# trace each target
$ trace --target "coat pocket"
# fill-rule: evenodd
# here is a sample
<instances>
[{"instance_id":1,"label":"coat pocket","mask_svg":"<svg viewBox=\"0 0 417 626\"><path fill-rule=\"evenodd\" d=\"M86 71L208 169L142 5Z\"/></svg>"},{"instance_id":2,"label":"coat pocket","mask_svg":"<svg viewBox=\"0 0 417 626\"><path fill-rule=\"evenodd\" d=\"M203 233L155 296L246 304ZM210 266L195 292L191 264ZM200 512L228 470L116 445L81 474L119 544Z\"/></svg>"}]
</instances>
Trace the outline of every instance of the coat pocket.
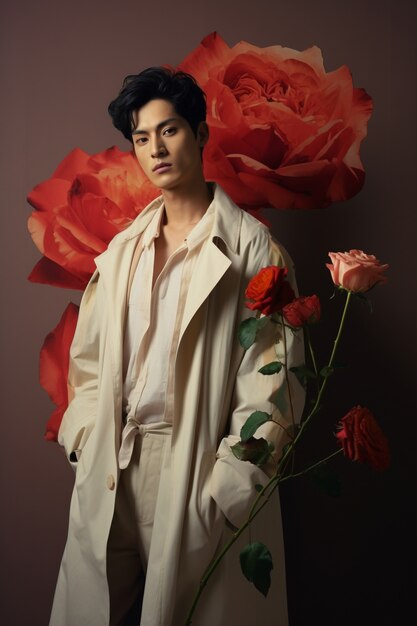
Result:
<instances>
[{"instance_id":1,"label":"coat pocket","mask_svg":"<svg viewBox=\"0 0 417 626\"><path fill-rule=\"evenodd\" d=\"M199 469L198 476L196 483L196 503L197 513L201 524L207 536L210 536L213 531L213 528L223 516L221 511L212 497L210 491L211 478L216 459L216 453L213 451L208 451L203 453Z\"/></svg>"},{"instance_id":2,"label":"coat pocket","mask_svg":"<svg viewBox=\"0 0 417 626\"><path fill-rule=\"evenodd\" d=\"M217 460L212 472L210 486L210 493L222 511L225 516L234 527L239 527L246 519L257 496L256 484L264 486L268 483L268 476L258 467L246 461L237 460L230 447L240 439L235 436L230 436L222 440L219 448Z\"/></svg>"}]
</instances>

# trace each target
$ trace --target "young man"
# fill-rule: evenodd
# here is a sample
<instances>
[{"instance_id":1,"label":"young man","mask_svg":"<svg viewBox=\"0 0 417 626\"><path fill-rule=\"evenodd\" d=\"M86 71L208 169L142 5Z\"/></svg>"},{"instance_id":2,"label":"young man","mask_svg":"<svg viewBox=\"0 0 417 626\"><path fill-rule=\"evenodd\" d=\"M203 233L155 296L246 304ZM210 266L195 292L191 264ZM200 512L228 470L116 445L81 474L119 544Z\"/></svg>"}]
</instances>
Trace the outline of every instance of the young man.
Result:
<instances>
[{"instance_id":1,"label":"young man","mask_svg":"<svg viewBox=\"0 0 417 626\"><path fill-rule=\"evenodd\" d=\"M161 68L152 68L126 79L121 93L108 107L114 123L132 143L140 166L163 194L150 204L125 231L114 238L107 251L96 259L97 268L83 296L77 328L71 350L69 385L74 393L59 431L59 439L76 471L67 542L57 586L50 626L99 626L133 624L144 626L183 626L203 571L232 528L243 522L256 495L255 485L267 481L262 469L236 459L229 448L239 439L240 428L253 410L273 411L270 397L280 386L287 394L283 375L262 376L256 371L282 351L283 337L265 338L244 353L237 340L238 324L250 314L244 305L246 284L262 267L273 264L287 265L294 285L291 263L261 223L239 209L218 185L204 181L201 155L209 133L205 118L205 96L190 75ZM258 518L252 532L253 540L263 540L273 552L275 568L267 601L241 576L237 548L228 555L205 591L193 622L198 626L252 626L256 621L273 626L287 625L284 564L278 497ZM303 362L302 343L287 332L289 365ZM279 448L286 442L282 429L273 425L262 432ZM303 393L295 380L291 380L295 410L300 413ZM290 413L280 416L281 423L291 423Z\"/></svg>"}]
</instances>

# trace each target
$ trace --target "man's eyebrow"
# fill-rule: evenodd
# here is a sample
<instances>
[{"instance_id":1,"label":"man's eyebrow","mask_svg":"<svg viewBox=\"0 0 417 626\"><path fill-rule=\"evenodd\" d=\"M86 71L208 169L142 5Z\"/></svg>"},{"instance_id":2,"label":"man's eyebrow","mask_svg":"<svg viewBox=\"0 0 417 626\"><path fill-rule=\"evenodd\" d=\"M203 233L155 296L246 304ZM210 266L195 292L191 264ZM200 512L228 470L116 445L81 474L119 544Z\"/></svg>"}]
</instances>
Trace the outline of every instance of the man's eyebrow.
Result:
<instances>
[{"instance_id":1,"label":"man's eyebrow","mask_svg":"<svg viewBox=\"0 0 417 626\"><path fill-rule=\"evenodd\" d=\"M178 118L174 117L172 117L164 120L159 123L155 128L155 130L158 130L165 125L170 122L174 121L178 121ZM138 128L132 132L132 135L144 134L148 134L150 132L146 130L142 130Z\"/></svg>"}]
</instances>

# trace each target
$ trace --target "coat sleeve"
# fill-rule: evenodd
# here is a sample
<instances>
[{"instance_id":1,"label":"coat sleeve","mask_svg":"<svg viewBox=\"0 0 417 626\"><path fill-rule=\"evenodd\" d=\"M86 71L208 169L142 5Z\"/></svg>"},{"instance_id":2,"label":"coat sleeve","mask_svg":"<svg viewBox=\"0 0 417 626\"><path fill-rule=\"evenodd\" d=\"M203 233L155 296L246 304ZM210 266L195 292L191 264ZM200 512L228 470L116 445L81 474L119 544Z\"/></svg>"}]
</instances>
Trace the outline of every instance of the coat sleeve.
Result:
<instances>
[{"instance_id":1,"label":"coat sleeve","mask_svg":"<svg viewBox=\"0 0 417 626\"><path fill-rule=\"evenodd\" d=\"M259 467L249 462L238 460L230 448L240 440L240 430L251 413L258 410L270 413L281 426L269 422L257 430L255 438L263 437L274 444L274 456L276 460L280 458L282 449L289 439L284 429L291 426L293 420L298 424L304 407L305 391L293 374L289 372L290 395L286 382L284 368L276 375L262 375L257 371L264 365L274 360L284 361L285 354L284 331L280 325L270 323L263 328L256 341L243 355L237 372L232 400L230 425L227 436L222 439L218 449L211 479L211 495L227 518L236 528L246 520L257 493L255 488L257 484L265 485L268 480L268 466ZM287 368L304 363L304 345L301 331L295 333L285 328L285 337L287 348ZM287 253L271 239L269 255L253 274L263 267L274 264L289 267L288 279L297 294L292 262ZM270 398L279 393L279 410ZM249 317L253 313L247 309L242 313L242 319Z\"/></svg>"},{"instance_id":2,"label":"coat sleeve","mask_svg":"<svg viewBox=\"0 0 417 626\"><path fill-rule=\"evenodd\" d=\"M58 443L63 446L71 465L75 468L84 446L94 427L98 392L99 344L100 334L99 329L100 319L98 314L100 308L97 295L98 273L96 272L91 279L82 297L77 325L70 351L68 382L68 394L69 404L63 418L58 434Z\"/></svg>"}]
</instances>

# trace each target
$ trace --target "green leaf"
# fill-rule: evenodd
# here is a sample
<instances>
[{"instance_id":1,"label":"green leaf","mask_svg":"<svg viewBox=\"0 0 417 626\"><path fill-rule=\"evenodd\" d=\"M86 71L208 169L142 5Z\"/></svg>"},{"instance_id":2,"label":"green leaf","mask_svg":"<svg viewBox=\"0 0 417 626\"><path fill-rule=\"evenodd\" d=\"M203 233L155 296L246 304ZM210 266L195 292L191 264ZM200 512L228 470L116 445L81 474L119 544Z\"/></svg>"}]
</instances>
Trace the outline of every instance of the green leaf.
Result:
<instances>
[{"instance_id":1,"label":"green leaf","mask_svg":"<svg viewBox=\"0 0 417 626\"><path fill-rule=\"evenodd\" d=\"M263 485L259 484L255 484L255 491L258 493L262 491L263 489Z\"/></svg>"},{"instance_id":2,"label":"green leaf","mask_svg":"<svg viewBox=\"0 0 417 626\"><path fill-rule=\"evenodd\" d=\"M271 375L277 373L282 369L283 365L280 361L274 361L267 364L258 370L258 372L264 375Z\"/></svg>"},{"instance_id":3,"label":"green leaf","mask_svg":"<svg viewBox=\"0 0 417 626\"><path fill-rule=\"evenodd\" d=\"M271 571L273 567L272 555L266 546L259 542L255 542L244 547L240 554L240 561L242 572L249 582L252 582L256 588L266 597L270 588L271 580Z\"/></svg>"},{"instance_id":4,"label":"green leaf","mask_svg":"<svg viewBox=\"0 0 417 626\"><path fill-rule=\"evenodd\" d=\"M268 421L272 419L271 415L265 412L259 411L254 411L248 418L245 423L242 427L240 433L241 440L244 442L248 441L255 433L259 427Z\"/></svg>"},{"instance_id":5,"label":"green leaf","mask_svg":"<svg viewBox=\"0 0 417 626\"><path fill-rule=\"evenodd\" d=\"M258 331L262 329L269 321L269 316L264 316L259 318L253 317L248 318L242 322L239 327L238 334L239 341L242 347L246 350L255 342Z\"/></svg>"},{"instance_id":6,"label":"green leaf","mask_svg":"<svg viewBox=\"0 0 417 626\"><path fill-rule=\"evenodd\" d=\"M326 366L321 369L320 372L320 376L324 377L322 378L327 378L333 374L334 372L334 367L326 365Z\"/></svg>"},{"instance_id":7,"label":"green leaf","mask_svg":"<svg viewBox=\"0 0 417 626\"><path fill-rule=\"evenodd\" d=\"M262 328L267 324L269 320L269 316L259 317L260 318L253 317L249 317L240 324L238 334L239 342L242 347L247 351L251 346L255 342L257 333Z\"/></svg>"},{"instance_id":8,"label":"green leaf","mask_svg":"<svg viewBox=\"0 0 417 626\"><path fill-rule=\"evenodd\" d=\"M316 485L325 493L329 496L334 497L340 497L341 493L341 482L339 476L324 462L323 464L313 469L310 473L313 480Z\"/></svg>"},{"instance_id":9,"label":"green leaf","mask_svg":"<svg viewBox=\"0 0 417 626\"><path fill-rule=\"evenodd\" d=\"M235 457L240 460L250 462L255 465L260 466L266 463L274 449L273 444L262 438L257 439L252 437L252 438L245 442L241 441L232 446L231 449Z\"/></svg>"},{"instance_id":10,"label":"green leaf","mask_svg":"<svg viewBox=\"0 0 417 626\"><path fill-rule=\"evenodd\" d=\"M309 379L315 379L316 377L315 373L304 365L294 366L288 369L293 372L300 384L305 387L307 384Z\"/></svg>"},{"instance_id":11,"label":"green leaf","mask_svg":"<svg viewBox=\"0 0 417 626\"><path fill-rule=\"evenodd\" d=\"M241 323L239 328L238 335L239 341L242 347L246 350L255 342L258 325L256 317L248 318Z\"/></svg>"},{"instance_id":12,"label":"green leaf","mask_svg":"<svg viewBox=\"0 0 417 626\"><path fill-rule=\"evenodd\" d=\"M267 325L270 320L270 317L268 316L264 316L257 318L257 329L258 331L262 329L263 327Z\"/></svg>"}]
</instances>

